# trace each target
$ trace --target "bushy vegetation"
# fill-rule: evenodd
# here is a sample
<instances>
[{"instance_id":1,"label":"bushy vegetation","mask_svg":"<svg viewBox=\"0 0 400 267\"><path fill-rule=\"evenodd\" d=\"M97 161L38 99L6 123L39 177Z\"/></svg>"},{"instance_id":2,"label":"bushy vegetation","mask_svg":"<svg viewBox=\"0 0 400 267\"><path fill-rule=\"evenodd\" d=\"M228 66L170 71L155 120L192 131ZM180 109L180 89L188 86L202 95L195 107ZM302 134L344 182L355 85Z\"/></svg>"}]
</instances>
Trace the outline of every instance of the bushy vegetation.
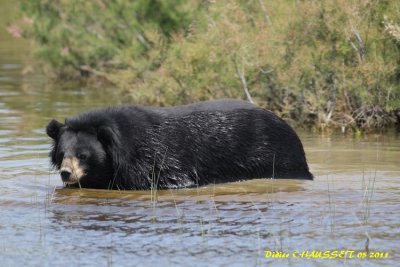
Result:
<instances>
[{"instance_id":1,"label":"bushy vegetation","mask_svg":"<svg viewBox=\"0 0 400 267\"><path fill-rule=\"evenodd\" d=\"M364 0L358 1L336 0L271 1L257 0L214 1L194 0L112 0L81 1L73 0L23 0L21 6L25 17L18 23L24 30L24 36L36 41L36 55L45 62L46 69L61 79L84 79L107 82L128 90L138 101L165 105L176 104L221 97L244 97L244 87L248 89L255 102L276 112L287 119L302 124L314 124L322 127L329 126L359 128L385 128L393 122L390 111L400 106L400 3L396 0Z\"/></svg>"}]
</instances>

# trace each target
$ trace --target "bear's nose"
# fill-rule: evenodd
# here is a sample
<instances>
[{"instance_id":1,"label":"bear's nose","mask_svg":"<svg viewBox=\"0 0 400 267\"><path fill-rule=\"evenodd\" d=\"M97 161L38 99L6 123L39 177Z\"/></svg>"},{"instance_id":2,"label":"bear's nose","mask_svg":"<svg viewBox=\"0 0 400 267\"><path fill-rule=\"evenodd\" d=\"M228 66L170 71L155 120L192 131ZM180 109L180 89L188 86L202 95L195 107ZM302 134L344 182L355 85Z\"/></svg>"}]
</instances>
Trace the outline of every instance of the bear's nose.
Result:
<instances>
[{"instance_id":1,"label":"bear's nose","mask_svg":"<svg viewBox=\"0 0 400 267\"><path fill-rule=\"evenodd\" d=\"M69 181L69 179L71 175L72 174L68 171L61 171L60 175L61 174L62 181L67 182L65 181Z\"/></svg>"}]
</instances>

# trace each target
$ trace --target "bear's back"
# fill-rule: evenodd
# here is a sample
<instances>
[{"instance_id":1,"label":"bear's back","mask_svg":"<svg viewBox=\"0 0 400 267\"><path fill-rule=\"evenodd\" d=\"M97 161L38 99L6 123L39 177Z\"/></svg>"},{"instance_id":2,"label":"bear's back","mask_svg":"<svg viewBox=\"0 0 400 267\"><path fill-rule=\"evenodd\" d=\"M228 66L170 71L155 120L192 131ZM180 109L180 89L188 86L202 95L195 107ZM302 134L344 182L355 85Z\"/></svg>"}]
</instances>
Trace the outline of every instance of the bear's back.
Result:
<instances>
[{"instance_id":1,"label":"bear's back","mask_svg":"<svg viewBox=\"0 0 400 267\"><path fill-rule=\"evenodd\" d=\"M214 112L218 111L223 112L236 111L242 109L259 109L255 105L249 102L241 100L229 99L221 99L219 100L213 100L184 105L172 107L163 107L161 108L149 107L152 111L160 115L169 117L172 116L174 117L185 116L189 114L201 112Z\"/></svg>"}]
</instances>

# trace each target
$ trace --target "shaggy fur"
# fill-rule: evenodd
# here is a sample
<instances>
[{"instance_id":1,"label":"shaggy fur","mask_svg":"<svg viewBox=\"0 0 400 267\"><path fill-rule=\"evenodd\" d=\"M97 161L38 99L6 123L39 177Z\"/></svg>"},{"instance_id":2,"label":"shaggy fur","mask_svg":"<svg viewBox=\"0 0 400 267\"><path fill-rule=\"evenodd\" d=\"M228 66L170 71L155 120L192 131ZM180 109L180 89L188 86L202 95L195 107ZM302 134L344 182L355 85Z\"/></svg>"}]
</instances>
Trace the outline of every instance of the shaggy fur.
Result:
<instances>
[{"instance_id":1,"label":"shaggy fur","mask_svg":"<svg viewBox=\"0 0 400 267\"><path fill-rule=\"evenodd\" d=\"M313 179L312 175L309 171L301 141L291 127L281 119L271 112L244 101L236 100L216 100L169 108L159 108L130 105L95 110L67 119L64 125L54 120L47 125L47 134L55 140L50 156L52 164L59 170L67 158L77 158L80 164L79 171L84 174L76 179L82 187L124 189L177 188L199 186L215 183L228 182L256 178L282 178ZM68 178L62 177L68 184Z\"/></svg>"}]
</instances>

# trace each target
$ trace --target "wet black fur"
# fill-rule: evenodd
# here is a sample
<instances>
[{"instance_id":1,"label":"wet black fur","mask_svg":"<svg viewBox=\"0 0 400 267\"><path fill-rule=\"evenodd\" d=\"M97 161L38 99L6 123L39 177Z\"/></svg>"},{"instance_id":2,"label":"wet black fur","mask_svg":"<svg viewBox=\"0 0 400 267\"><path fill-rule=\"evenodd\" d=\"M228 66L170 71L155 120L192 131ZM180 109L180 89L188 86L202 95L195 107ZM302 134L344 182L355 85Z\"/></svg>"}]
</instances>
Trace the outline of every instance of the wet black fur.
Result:
<instances>
[{"instance_id":1,"label":"wet black fur","mask_svg":"<svg viewBox=\"0 0 400 267\"><path fill-rule=\"evenodd\" d=\"M257 107L245 101L233 100L216 100L169 108L159 108L130 105L95 110L67 119L64 125L53 120L47 127L47 134L54 139L54 146L50 154L53 165L59 168L61 159L57 158L59 146L58 141L65 132L83 132L91 136L93 141L85 141L85 146L90 146L90 142L100 142L104 150L106 157L89 164L89 175L83 179L82 187L95 188L136 189L149 189L153 186L159 188L175 188L199 186L214 183L228 182L256 178L283 178L312 179L313 175L309 172L302 144L297 135L288 124L271 112Z\"/></svg>"}]
</instances>

